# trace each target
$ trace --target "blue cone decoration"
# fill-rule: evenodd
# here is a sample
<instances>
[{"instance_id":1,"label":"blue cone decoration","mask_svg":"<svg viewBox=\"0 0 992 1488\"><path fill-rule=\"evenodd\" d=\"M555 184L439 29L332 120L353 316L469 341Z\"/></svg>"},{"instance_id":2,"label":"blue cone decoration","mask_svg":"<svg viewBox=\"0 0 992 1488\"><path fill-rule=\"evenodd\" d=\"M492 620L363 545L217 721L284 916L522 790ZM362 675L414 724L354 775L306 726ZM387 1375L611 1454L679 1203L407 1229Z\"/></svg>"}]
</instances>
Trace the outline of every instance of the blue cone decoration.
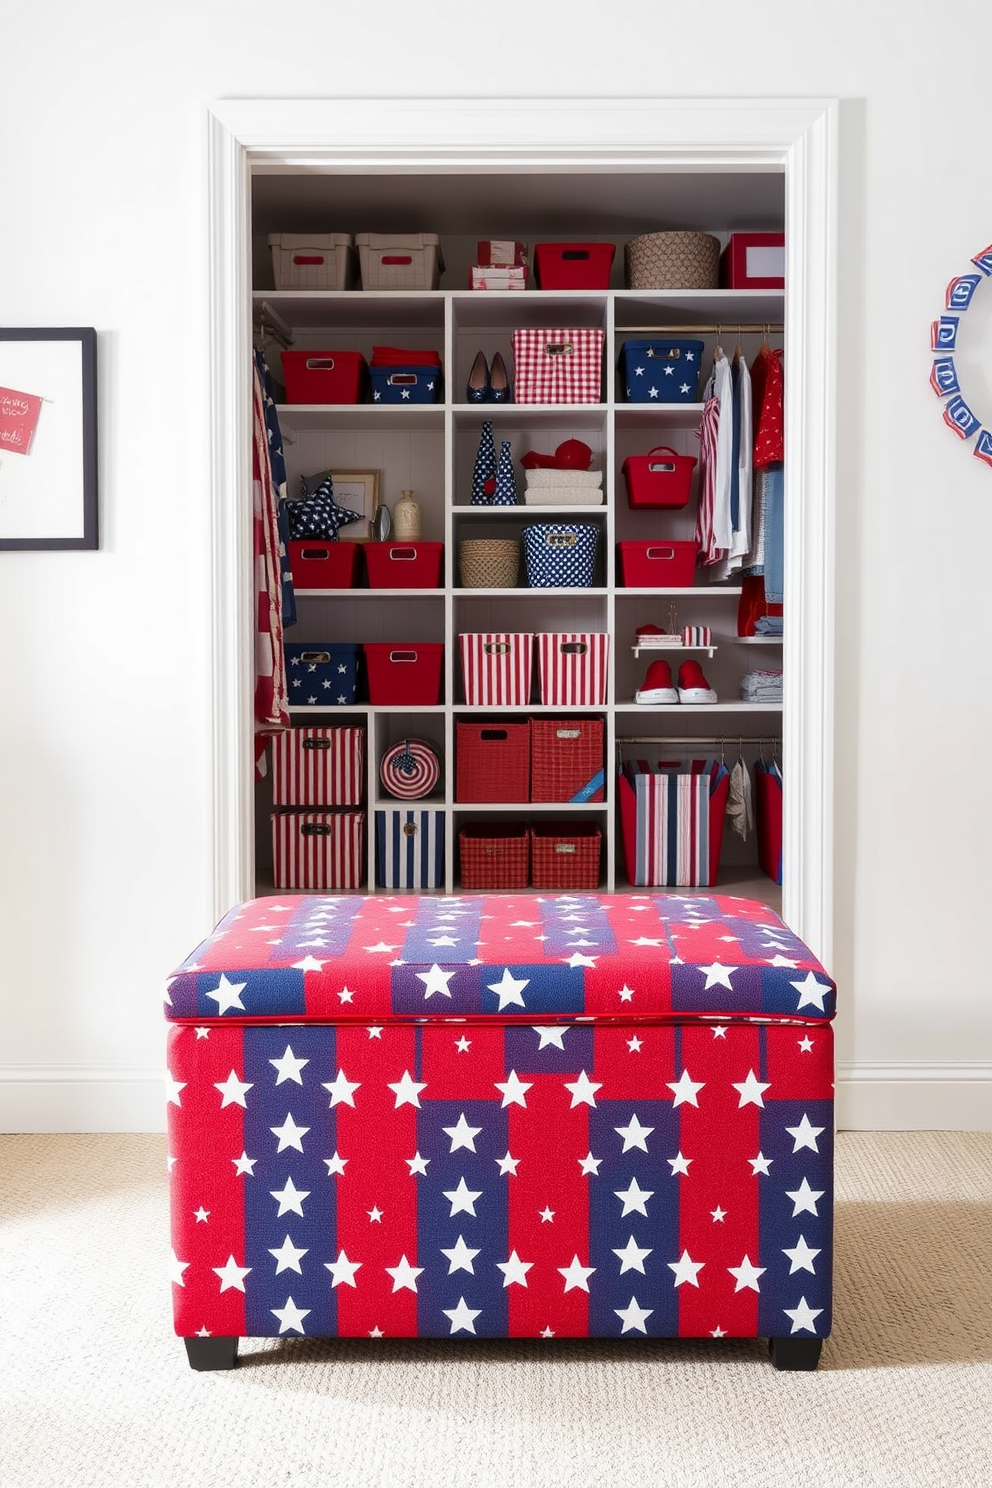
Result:
<instances>
[{"instance_id":1,"label":"blue cone decoration","mask_svg":"<svg viewBox=\"0 0 992 1488\"><path fill-rule=\"evenodd\" d=\"M517 490L510 442L504 439L501 443L500 453L496 471L496 486L492 504L499 506L517 505Z\"/></svg>"},{"instance_id":2,"label":"blue cone decoration","mask_svg":"<svg viewBox=\"0 0 992 1488\"><path fill-rule=\"evenodd\" d=\"M471 496L471 505L491 505L496 479L496 454L492 422L487 420L483 422L473 476Z\"/></svg>"}]
</instances>

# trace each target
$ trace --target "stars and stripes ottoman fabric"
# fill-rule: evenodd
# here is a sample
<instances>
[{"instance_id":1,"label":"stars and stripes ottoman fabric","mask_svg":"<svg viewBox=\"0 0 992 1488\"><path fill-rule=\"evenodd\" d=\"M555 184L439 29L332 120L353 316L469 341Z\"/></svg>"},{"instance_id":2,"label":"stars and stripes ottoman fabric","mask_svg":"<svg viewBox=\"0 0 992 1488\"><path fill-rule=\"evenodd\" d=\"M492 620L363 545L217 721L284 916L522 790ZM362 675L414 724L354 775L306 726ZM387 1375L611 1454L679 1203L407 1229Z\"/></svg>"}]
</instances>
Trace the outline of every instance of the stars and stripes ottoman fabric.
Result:
<instances>
[{"instance_id":1,"label":"stars and stripes ottoman fabric","mask_svg":"<svg viewBox=\"0 0 992 1488\"><path fill-rule=\"evenodd\" d=\"M234 910L169 982L168 1098L175 1327L180 1336L519 1337L826 1336L831 1310L833 983L806 947L765 906L727 897L560 895L259 899Z\"/></svg>"}]
</instances>

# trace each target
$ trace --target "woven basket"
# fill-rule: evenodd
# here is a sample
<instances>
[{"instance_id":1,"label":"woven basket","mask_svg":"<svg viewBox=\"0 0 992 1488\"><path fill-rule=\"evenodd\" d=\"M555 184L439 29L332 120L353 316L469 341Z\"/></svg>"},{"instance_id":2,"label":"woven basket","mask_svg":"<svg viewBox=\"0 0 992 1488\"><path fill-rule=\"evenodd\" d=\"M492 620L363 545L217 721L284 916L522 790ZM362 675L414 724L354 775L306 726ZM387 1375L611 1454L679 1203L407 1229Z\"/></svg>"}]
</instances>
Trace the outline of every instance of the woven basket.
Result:
<instances>
[{"instance_id":1,"label":"woven basket","mask_svg":"<svg viewBox=\"0 0 992 1488\"><path fill-rule=\"evenodd\" d=\"M470 892L490 890L522 890L528 886L530 834L526 824L479 823L466 825L459 832L460 868L460 887Z\"/></svg>"},{"instance_id":2,"label":"woven basket","mask_svg":"<svg viewBox=\"0 0 992 1488\"><path fill-rule=\"evenodd\" d=\"M604 725L602 719L590 718L571 720L556 720L531 718L531 802L565 802L582 799L594 802L604 800L604 786L602 780L586 795L595 777L604 775Z\"/></svg>"},{"instance_id":3,"label":"woven basket","mask_svg":"<svg viewBox=\"0 0 992 1488\"><path fill-rule=\"evenodd\" d=\"M705 289L718 287L720 244L716 237L702 232L680 231L644 234L625 243L625 282L629 289Z\"/></svg>"},{"instance_id":4,"label":"woven basket","mask_svg":"<svg viewBox=\"0 0 992 1488\"><path fill-rule=\"evenodd\" d=\"M531 826L531 887L543 890L594 890L599 888L602 832L596 825L578 822L538 823Z\"/></svg>"},{"instance_id":5,"label":"woven basket","mask_svg":"<svg viewBox=\"0 0 992 1488\"><path fill-rule=\"evenodd\" d=\"M458 545L458 558L460 582L463 588L509 588L516 587L519 575L521 546L519 540L489 539L462 540Z\"/></svg>"}]
</instances>

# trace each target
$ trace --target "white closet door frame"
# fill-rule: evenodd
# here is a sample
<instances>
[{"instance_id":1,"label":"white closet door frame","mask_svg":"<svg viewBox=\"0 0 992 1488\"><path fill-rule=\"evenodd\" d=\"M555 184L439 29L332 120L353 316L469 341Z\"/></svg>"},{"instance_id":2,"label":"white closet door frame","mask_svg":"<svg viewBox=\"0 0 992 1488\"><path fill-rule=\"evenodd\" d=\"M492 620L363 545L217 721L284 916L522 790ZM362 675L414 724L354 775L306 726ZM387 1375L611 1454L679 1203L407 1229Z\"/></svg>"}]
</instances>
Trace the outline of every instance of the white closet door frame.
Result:
<instances>
[{"instance_id":1,"label":"white closet door frame","mask_svg":"<svg viewBox=\"0 0 992 1488\"><path fill-rule=\"evenodd\" d=\"M208 113L208 250L212 619L212 908L216 917L254 892L252 557L251 508L244 494L251 489L249 176L252 163L266 162L355 173L506 171L784 171L786 191L786 359L788 364L785 569L790 618L784 641L783 751L790 775L785 799L783 916L825 962L831 964L833 919L835 388L837 101L833 99L347 99L329 100L231 100L214 103Z\"/></svg>"}]
</instances>

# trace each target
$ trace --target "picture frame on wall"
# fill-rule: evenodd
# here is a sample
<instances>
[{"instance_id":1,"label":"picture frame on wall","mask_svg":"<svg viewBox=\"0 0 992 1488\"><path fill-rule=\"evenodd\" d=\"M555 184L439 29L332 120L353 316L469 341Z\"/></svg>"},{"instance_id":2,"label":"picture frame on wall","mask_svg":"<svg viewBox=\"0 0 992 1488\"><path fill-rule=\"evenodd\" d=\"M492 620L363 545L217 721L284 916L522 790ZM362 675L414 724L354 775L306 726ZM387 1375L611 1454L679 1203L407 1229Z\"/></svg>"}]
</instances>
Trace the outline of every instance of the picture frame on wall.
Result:
<instances>
[{"instance_id":1,"label":"picture frame on wall","mask_svg":"<svg viewBox=\"0 0 992 1488\"><path fill-rule=\"evenodd\" d=\"M350 523L338 529L338 539L344 541L364 541L370 538L372 518L378 505L380 470L352 471L334 471L330 472L333 481L334 501L338 506L361 513L362 520Z\"/></svg>"},{"instance_id":2,"label":"picture frame on wall","mask_svg":"<svg viewBox=\"0 0 992 1488\"><path fill-rule=\"evenodd\" d=\"M97 383L97 334L94 328L0 328L0 550L94 550L98 548Z\"/></svg>"}]
</instances>

